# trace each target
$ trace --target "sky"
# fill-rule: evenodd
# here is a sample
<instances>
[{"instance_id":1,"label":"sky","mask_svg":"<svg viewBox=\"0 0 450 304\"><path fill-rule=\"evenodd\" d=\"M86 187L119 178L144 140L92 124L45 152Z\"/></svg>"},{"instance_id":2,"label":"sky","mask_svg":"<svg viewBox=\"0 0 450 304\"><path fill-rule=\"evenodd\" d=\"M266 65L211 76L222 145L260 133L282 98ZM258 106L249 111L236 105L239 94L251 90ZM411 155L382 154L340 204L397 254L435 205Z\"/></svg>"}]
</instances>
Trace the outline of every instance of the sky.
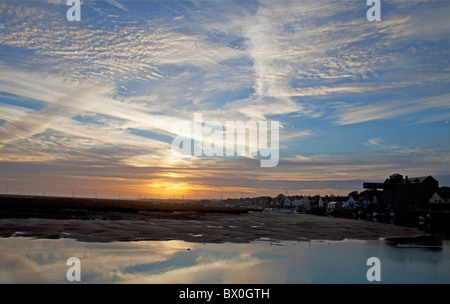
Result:
<instances>
[{"instance_id":1,"label":"sky","mask_svg":"<svg viewBox=\"0 0 450 304\"><path fill-rule=\"evenodd\" d=\"M370 22L365 15L370 8L364 0L229 1L225 0L171 1L81 0L80 21L69 21L66 14L72 7L63 0L0 0L0 193L110 198L234 198L284 194L293 195L345 195L352 191L362 191L363 181L383 181L392 174L398 173L412 177L432 175L443 186L450 186L450 0L381 0L381 22ZM261 155L228 156L180 155L172 150L172 141L185 133L172 127L180 122L194 126L195 113L202 114L203 122L215 122L225 126L225 121L279 121L279 161L275 167L260 167ZM203 145L197 139L192 145Z\"/></svg>"}]
</instances>

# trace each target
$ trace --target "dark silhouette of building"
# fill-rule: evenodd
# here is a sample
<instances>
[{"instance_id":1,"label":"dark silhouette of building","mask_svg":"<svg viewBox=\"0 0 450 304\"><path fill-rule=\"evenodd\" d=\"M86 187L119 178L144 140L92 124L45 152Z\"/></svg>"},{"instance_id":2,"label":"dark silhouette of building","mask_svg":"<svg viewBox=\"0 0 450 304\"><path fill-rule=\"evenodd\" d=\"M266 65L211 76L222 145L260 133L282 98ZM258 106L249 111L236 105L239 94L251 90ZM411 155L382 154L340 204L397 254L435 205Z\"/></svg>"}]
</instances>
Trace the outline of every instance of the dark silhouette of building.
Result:
<instances>
[{"instance_id":1,"label":"dark silhouette of building","mask_svg":"<svg viewBox=\"0 0 450 304\"><path fill-rule=\"evenodd\" d=\"M367 189L383 189L383 201L385 205L398 209L429 209L429 200L439 188L439 182L431 176L421 177L414 177L410 178L407 176L404 177L400 174L397 173L392 175L383 182L385 183L364 183L363 187Z\"/></svg>"}]
</instances>

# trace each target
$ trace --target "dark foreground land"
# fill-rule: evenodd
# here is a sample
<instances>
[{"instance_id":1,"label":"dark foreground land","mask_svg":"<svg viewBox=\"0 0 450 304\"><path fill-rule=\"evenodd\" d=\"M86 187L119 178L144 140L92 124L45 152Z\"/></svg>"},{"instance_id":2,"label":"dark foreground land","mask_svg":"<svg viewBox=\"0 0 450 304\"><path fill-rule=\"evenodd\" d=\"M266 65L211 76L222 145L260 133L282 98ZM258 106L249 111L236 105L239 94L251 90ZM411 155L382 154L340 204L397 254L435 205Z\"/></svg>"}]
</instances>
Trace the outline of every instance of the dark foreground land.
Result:
<instances>
[{"instance_id":1,"label":"dark foreground land","mask_svg":"<svg viewBox=\"0 0 450 304\"><path fill-rule=\"evenodd\" d=\"M396 237L408 237L423 235L422 231L415 228L397 226L360 220L326 217L302 214L285 214L281 212L264 212L259 209L213 206L204 205L199 202L164 202L141 200L119 200L10 196L0 196L0 237L23 236L41 238L72 238L79 241L98 242L151 240L180 240L194 242L249 242L255 240L294 240L299 241L316 240L373 239Z\"/></svg>"}]
</instances>

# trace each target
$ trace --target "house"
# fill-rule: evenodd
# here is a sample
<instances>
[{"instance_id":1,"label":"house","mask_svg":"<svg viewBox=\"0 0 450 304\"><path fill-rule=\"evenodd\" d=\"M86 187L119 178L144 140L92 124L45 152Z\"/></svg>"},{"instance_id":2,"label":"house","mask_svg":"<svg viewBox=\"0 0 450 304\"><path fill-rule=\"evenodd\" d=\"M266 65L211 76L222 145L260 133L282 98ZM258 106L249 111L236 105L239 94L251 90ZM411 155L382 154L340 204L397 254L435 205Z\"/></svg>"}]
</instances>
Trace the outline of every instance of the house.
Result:
<instances>
[{"instance_id":1,"label":"house","mask_svg":"<svg viewBox=\"0 0 450 304\"><path fill-rule=\"evenodd\" d=\"M318 207L325 207L325 202L321 199L323 198L319 198L318 205Z\"/></svg>"},{"instance_id":2,"label":"house","mask_svg":"<svg viewBox=\"0 0 450 304\"><path fill-rule=\"evenodd\" d=\"M366 198L360 200L360 205L364 208L368 208L371 204L370 200Z\"/></svg>"},{"instance_id":3,"label":"house","mask_svg":"<svg viewBox=\"0 0 450 304\"><path fill-rule=\"evenodd\" d=\"M403 177L401 174L395 173L385 180L384 183L377 183L367 182L363 183L363 187L372 191L382 189L383 191L382 201L381 205L394 207L400 209L429 209L429 199L439 188L438 181L431 176L415 177L410 178L407 176Z\"/></svg>"},{"instance_id":4,"label":"house","mask_svg":"<svg viewBox=\"0 0 450 304\"><path fill-rule=\"evenodd\" d=\"M283 207L290 207L292 206L291 201L289 197L285 197L287 198L284 198L283 203Z\"/></svg>"},{"instance_id":5,"label":"house","mask_svg":"<svg viewBox=\"0 0 450 304\"><path fill-rule=\"evenodd\" d=\"M332 201L328 203L327 208L330 210L337 209L335 208L340 208L342 204L342 202Z\"/></svg>"},{"instance_id":6,"label":"house","mask_svg":"<svg viewBox=\"0 0 450 304\"><path fill-rule=\"evenodd\" d=\"M429 200L429 203L432 204L446 203L450 203L450 193L443 191L438 190L433 194Z\"/></svg>"},{"instance_id":7,"label":"house","mask_svg":"<svg viewBox=\"0 0 450 304\"><path fill-rule=\"evenodd\" d=\"M432 176L407 178L408 176L403 177L401 174L392 174L384 183L384 198L385 202L395 207L403 209L419 208L428 209L429 199L439 188L438 181L431 177Z\"/></svg>"},{"instance_id":8,"label":"house","mask_svg":"<svg viewBox=\"0 0 450 304\"><path fill-rule=\"evenodd\" d=\"M360 200L360 205L364 208L368 208L370 206L376 206L378 204L378 200L376 195L374 195L371 201L370 198L364 198Z\"/></svg>"},{"instance_id":9,"label":"house","mask_svg":"<svg viewBox=\"0 0 450 304\"><path fill-rule=\"evenodd\" d=\"M296 200L292 201L292 206L299 207L297 208L302 208L306 210L311 210L311 206L310 201L307 197L306 197L299 199L294 199Z\"/></svg>"},{"instance_id":10,"label":"house","mask_svg":"<svg viewBox=\"0 0 450 304\"><path fill-rule=\"evenodd\" d=\"M388 207L388 205L384 203L384 197L383 192L379 190L384 188L382 183L371 183L365 182L362 186L368 190L365 190L359 194L359 203L362 207L367 208L371 206L375 208L379 208Z\"/></svg>"},{"instance_id":11,"label":"house","mask_svg":"<svg viewBox=\"0 0 450 304\"><path fill-rule=\"evenodd\" d=\"M355 199L351 196L349 196L349 199L345 202L342 204L343 209L344 208L354 208L356 207L356 203Z\"/></svg>"}]
</instances>

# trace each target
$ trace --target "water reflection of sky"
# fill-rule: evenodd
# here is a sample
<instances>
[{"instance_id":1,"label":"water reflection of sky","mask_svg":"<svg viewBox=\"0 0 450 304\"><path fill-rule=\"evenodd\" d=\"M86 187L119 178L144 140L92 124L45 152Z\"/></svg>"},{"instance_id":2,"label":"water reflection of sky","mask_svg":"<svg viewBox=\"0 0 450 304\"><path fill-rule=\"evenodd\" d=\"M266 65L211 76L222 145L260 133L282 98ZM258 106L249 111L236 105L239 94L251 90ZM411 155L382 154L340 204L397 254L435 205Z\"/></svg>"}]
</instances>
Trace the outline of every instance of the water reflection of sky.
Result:
<instances>
[{"instance_id":1,"label":"water reflection of sky","mask_svg":"<svg viewBox=\"0 0 450 304\"><path fill-rule=\"evenodd\" d=\"M0 283L66 283L66 273L69 268L66 264L67 259L73 256L81 259L81 280L85 283L367 283L366 274L369 267L365 264L369 257L375 256L381 260L381 283L450 283L450 245L447 241L441 250L430 250L415 248L396 248L385 244L381 241L353 241L331 242L325 241L272 243L268 241L261 241L244 244L221 243L217 244L190 243L179 241L157 241L94 243L85 243L67 239L51 240L16 237L0 239Z\"/></svg>"}]
</instances>

